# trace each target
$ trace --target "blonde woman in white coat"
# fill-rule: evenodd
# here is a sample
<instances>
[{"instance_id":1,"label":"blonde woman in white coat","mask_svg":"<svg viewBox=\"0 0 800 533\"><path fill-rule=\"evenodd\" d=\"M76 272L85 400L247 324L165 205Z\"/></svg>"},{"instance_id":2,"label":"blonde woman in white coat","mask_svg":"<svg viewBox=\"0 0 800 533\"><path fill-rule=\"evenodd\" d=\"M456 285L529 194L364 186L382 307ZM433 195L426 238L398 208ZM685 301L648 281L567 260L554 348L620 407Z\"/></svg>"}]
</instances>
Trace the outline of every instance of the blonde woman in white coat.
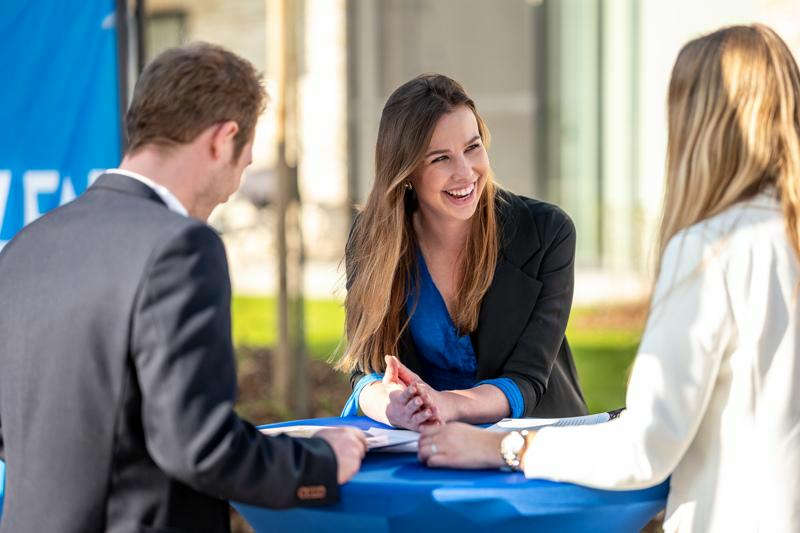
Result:
<instances>
[{"instance_id":1,"label":"blonde woman in white coat","mask_svg":"<svg viewBox=\"0 0 800 533\"><path fill-rule=\"evenodd\" d=\"M607 489L636 489L656 485L672 475L664 528L668 531L726 532L731 531L800 532L800 166L800 73L787 45L769 27L756 25L726 28L688 43L681 51L672 72L668 100L669 129L666 193L660 236L660 262L649 317L628 386L626 411L616 420L596 426L546 428L525 437L504 437L457 423L426 429L420 442L420 459L431 466L477 468L516 465L530 478L545 478Z\"/></svg>"}]
</instances>

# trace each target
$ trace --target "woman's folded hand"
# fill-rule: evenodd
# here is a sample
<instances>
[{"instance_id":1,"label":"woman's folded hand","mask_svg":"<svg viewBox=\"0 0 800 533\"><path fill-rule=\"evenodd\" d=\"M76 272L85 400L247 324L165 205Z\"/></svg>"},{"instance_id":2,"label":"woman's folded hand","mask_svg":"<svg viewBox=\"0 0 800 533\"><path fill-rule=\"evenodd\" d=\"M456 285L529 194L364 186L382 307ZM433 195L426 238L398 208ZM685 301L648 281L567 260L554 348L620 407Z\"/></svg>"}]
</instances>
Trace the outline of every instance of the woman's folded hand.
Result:
<instances>
[{"instance_id":1,"label":"woman's folded hand","mask_svg":"<svg viewBox=\"0 0 800 533\"><path fill-rule=\"evenodd\" d=\"M427 424L433 424L438 422L436 415L435 409L422 398L418 391L418 384L413 384L401 390L394 390L388 393L390 401L387 406L386 415L391 425L415 431L419 431L421 427Z\"/></svg>"},{"instance_id":2,"label":"woman's folded hand","mask_svg":"<svg viewBox=\"0 0 800 533\"><path fill-rule=\"evenodd\" d=\"M418 431L425 425L434 424L443 422L440 416L440 407L434 399L431 393L436 392L417 375L400 362L395 356L386 355L386 361L387 365L383 380L383 385L386 389L389 397L389 403L386 409L386 415L389 422L392 426Z\"/></svg>"}]
</instances>

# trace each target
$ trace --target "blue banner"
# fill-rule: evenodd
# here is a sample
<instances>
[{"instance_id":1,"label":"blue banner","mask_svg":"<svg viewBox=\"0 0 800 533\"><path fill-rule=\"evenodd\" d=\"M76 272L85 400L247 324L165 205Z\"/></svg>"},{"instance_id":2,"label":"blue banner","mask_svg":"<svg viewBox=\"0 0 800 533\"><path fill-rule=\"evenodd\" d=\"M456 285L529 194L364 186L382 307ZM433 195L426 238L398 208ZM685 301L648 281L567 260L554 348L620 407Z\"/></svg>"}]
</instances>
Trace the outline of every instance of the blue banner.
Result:
<instances>
[{"instance_id":1,"label":"blue banner","mask_svg":"<svg viewBox=\"0 0 800 533\"><path fill-rule=\"evenodd\" d=\"M50 210L71 200L84 191L103 169L118 166L121 154L117 53L114 0L82 0L78 3L59 0L1 0L0 5L0 72L2 76L2 97L0 101L0 249L24 226Z\"/></svg>"}]
</instances>

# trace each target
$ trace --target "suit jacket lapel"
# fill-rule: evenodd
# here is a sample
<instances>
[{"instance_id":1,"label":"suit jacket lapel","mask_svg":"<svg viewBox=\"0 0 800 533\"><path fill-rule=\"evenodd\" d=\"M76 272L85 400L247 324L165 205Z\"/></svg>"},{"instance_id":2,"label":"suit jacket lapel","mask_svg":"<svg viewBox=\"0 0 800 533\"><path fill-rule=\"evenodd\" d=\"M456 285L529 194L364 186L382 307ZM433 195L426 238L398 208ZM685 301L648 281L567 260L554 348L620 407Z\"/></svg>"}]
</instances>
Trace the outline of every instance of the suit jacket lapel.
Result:
<instances>
[{"instance_id":1,"label":"suit jacket lapel","mask_svg":"<svg viewBox=\"0 0 800 533\"><path fill-rule=\"evenodd\" d=\"M541 282L523 271L523 267L541 246L534 222L525 206L514 205L521 200L512 197L501 208L503 212L499 220L502 228L503 242L503 250L498 260L493 281L484 297L479 316L478 327L473 337L473 345L477 347L478 379L497 374L520 337L529 320L542 286Z\"/></svg>"}]
</instances>

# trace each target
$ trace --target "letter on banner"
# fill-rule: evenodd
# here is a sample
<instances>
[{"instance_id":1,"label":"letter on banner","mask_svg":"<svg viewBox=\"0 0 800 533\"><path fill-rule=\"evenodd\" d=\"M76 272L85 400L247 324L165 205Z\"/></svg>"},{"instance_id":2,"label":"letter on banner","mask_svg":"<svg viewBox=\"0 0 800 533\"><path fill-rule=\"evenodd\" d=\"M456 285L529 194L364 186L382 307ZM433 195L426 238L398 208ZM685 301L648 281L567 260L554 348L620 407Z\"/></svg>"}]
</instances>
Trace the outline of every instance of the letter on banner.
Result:
<instances>
[{"instance_id":1,"label":"letter on banner","mask_svg":"<svg viewBox=\"0 0 800 533\"><path fill-rule=\"evenodd\" d=\"M76 198L75 190L70 177L65 175L62 186L62 190L59 204L60 206L70 202Z\"/></svg>"},{"instance_id":2,"label":"letter on banner","mask_svg":"<svg viewBox=\"0 0 800 533\"><path fill-rule=\"evenodd\" d=\"M10 188L11 180L11 171L4 170L0 172L0 231L2 231ZM0 251L8 241L0 240Z\"/></svg>"},{"instance_id":3,"label":"letter on banner","mask_svg":"<svg viewBox=\"0 0 800 533\"><path fill-rule=\"evenodd\" d=\"M11 172L7 170L0 171L0 231L2 230L8 199L11 181Z\"/></svg>"},{"instance_id":4,"label":"letter on banner","mask_svg":"<svg viewBox=\"0 0 800 533\"><path fill-rule=\"evenodd\" d=\"M59 182L59 175L58 171L49 171L29 171L24 174L24 222L26 225L40 217L44 213L39 210L39 194L55 193L58 188Z\"/></svg>"},{"instance_id":5,"label":"letter on banner","mask_svg":"<svg viewBox=\"0 0 800 533\"><path fill-rule=\"evenodd\" d=\"M105 172L105 170L101 169L92 169L88 175L87 182L87 188L92 186L91 185Z\"/></svg>"}]
</instances>

